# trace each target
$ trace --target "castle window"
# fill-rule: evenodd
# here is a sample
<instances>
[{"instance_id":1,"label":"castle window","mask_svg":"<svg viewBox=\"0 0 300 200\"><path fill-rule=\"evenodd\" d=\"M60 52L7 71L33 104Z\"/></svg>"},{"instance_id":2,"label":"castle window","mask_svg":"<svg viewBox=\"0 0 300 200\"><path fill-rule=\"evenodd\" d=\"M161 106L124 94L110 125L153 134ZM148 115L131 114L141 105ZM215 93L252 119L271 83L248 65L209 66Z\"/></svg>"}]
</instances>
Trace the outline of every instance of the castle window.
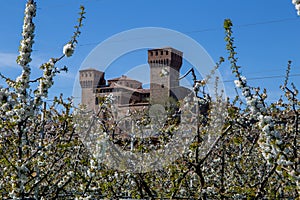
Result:
<instances>
[{"instance_id":1,"label":"castle window","mask_svg":"<svg viewBox=\"0 0 300 200\"><path fill-rule=\"evenodd\" d=\"M155 52L157 57L158 54L158 51Z\"/></svg>"},{"instance_id":2,"label":"castle window","mask_svg":"<svg viewBox=\"0 0 300 200\"><path fill-rule=\"evenodd\" d=\"M153 52L151 50L150 55L153 56Z\"/></svg>"},{"instance_id":3,"label":"castle window","mask_svg":"<svg viewBox=\"0 0 300 200\"><path fill-rule=\"evenodd\" d=\"M170 52L166 51L166 55L168 55L168 53Z\"/></svg>"},{"instance_id":4,"label":"castle window","mask_svg":"<svg viewBox=\"0 0 300 200\"><path fill-rule=\"evenodd\" d=\"M163 55L163 51L161 51L161 55Z\"/></svg>"}]
</instances>

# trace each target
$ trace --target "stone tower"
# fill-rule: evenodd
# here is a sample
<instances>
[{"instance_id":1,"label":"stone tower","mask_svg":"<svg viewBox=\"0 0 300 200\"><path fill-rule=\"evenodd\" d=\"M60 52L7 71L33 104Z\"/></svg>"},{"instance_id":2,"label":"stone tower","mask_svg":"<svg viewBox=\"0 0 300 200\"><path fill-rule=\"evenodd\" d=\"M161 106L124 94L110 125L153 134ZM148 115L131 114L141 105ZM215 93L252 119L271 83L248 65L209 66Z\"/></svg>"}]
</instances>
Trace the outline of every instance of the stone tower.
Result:
<instances>
[{"instance_id":1,"label":"stone tower","mask_svg":"<svg viewBox=\"0 0 300 200\"><path fill-rule=\"evenodd\" d=\"M179 73L182 63L182 57L183 53L175 49L170 47L155 49L148 50L148 61L150 68L150 104L154 104L158 103L164 105L172 96L175 100L179 99L176 96L176 91L179 87Z\"/></svg>"},{"instance_id":2,"label":"stone tower","mask_svg":"<svg viewBox=\"0 0 300 200\"><path fill-rule=\"evenodd\" d=\"M99 71L94 69L85 69L79 71L80 73L80 84L82 89L81 100L81 104L87 106L87 110L95 110L96 100L95 92L96 88L100 85L105 85L106 83L104 76L104 72Z\"/></svg>"}]
</instances>

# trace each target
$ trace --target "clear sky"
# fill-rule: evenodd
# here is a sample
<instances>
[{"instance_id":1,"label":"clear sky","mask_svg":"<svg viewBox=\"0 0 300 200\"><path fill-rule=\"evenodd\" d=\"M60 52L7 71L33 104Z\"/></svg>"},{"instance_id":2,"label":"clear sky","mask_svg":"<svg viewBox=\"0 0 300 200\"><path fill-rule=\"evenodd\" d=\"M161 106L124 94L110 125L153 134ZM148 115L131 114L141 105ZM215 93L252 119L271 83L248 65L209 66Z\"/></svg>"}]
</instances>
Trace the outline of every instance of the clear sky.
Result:
<instances>
[{"instance_id":1,"label":"clear sky","mask_svg":"<svg viewBox=\"0 0 300 200\"><path fill-rule=\"evenodd\" d=\"M292 60L292 79L299 88L300 86L300 19L291 0L253 0L249 1L237 0L221 0L217 1L205 0L93 0L44 0L37 2L37 15L34 21L36 25L36 36L35 40L32 65L33 69L33 77L41 73L37 68L41 63L47 61L52 57L57 57L61 55L64 44L69 41L74 29L78 15L80 5L84 5L86 9L86 18L74 57L64 59L58 66L68 66L70 72L58 76L50 96L62 94L67 97L72 95L74 81L83 61L98 44L110 37L121 32L136 28L151 27L159 27L171 29L185 34L199 43L207 52L216 63L220 56L226 57L223 24L224 19L228 18L232 20L238 55L243 74L249 79L254 78L250 83L254 86L259 85L268 89L270 96L269 100L274 101L280 92L279 86L283 83L286 68L288 60ZM0 21L1 25L0 38L0 71L7 76L15 77L20 73L20 69L15 62L18 52L18 48L21 35L25 4L26 0L13 0L5 1L1 0ZM132 66L143 65L147 63L147 54L145 50L121 59L113 65L106 78L111 78L120 76ZM225 64L219 68L226 87L226 93L230 96L234 93L232 79L229 66ZM184 66L182 73L190 67ZM134 38L131 42L136 42Z\"/></svg>"}]
</instances>

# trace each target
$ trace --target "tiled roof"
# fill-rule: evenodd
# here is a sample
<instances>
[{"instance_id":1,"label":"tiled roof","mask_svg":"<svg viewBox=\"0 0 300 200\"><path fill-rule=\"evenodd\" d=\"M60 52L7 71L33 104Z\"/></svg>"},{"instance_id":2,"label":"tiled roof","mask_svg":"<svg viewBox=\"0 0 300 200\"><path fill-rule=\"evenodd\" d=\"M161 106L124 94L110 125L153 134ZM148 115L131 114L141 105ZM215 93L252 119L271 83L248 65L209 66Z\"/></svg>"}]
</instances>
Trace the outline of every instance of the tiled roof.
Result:
<instances>
[{"instance_id":1,"label":"tiled roof","mask_svg":"<svg viewBox=\"0 0 300 200\"><path fill-rule=\"evenodd\" d=\"M133 81L141 83L141 82L130 78L124 75L123 75L120 77L107 80L110 81L117 81L124 80L129 81Z\"/></svg>"},{"instance_id":2,"label":"tiled roof","mask_svg":"<svg viewBox=\"0 0 300 200\"><path fill-rule=\"evenodd\" d=\"M129 90L136 92L143 93L150 93L150 89L138 89L125 86L120 84L114 83L112 83L112 84L106 87L101 87L101 89L112 89L121 88Z\"/></svg>"}]
</instances>

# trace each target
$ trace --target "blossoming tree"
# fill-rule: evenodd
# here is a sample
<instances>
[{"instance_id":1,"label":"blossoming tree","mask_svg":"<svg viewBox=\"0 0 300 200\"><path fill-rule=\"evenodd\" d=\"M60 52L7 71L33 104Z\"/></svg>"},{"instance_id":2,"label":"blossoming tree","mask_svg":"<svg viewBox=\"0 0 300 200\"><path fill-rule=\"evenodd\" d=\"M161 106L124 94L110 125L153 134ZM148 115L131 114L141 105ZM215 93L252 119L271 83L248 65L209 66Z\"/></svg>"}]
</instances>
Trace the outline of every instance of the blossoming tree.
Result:
<instances>
[{"instance_id":1,"label":"blossoming tree","mask_svg":"<svg viewBox=\"0 0 300 200\"><path fill-rule=\"evenodd\" d=\"M130 167L121 171L109 167L117 165L106 162L100 164L106 156L102 157L97 152L103 153L100 147L90 162L90 168L88 173L91 198L103 197L110 198L117 198L157 199L161 198L176 199L266 199L299 198L300 163L299 156L300 141L299 126L299 108L298 91L293 83L289 83L289 73L291 66L291 61L288 62L288 67L285 81L281 87L284 97L279 98L277 102L268 105L267 100L268 92L258 87L250 86L246 77L241 74L241 67L237 65L238 58L232 34L232 23L229 19L224 22L226 48L228 52L227 60L221 57L216 65L216 69L225 63L229 64L232 71L236 78L234 82L237 90L241 90L241 95L237 95L234 99L222 99L222 93L213 100L203 89L209 81L210 75L202 80L198 80L193 71L189 71L186 75L192 74L194 82L195 101L201 112L198 113L198 128L192 132L191 142L186 151L177 151L173 153L179 154L178 159L162 168L157 168L148 172L133 172ZM176 121L163 125L160 129L160 135L154 140L142 138L134 138L135 142L129 149L130 139L115 138L114 132L116 128L112 110L112 100L110 96L99 102L99 118L93 116L91 117L99 122L97 131L102 130L103 135L97 135L97 137L104 137L106 141L121 146L123 150L132 151L133 153L144 152L145 160L148 152L159 149L170 148L169 141L175 138L177 130ZM134 126L132 130L137 132L144 125L148 123L147 118L139 113L129 113L134 120ZM215 140L203 154L207 135L215 134ZM117 164L122 165L123 163L114 148L108 148L108 155L117 157ZM188 101L181 102L184 107L190 108L196 105ZM99 144L92 139L88 146ZM162 72L162 76L167 76L167 73ZM216 126L221 119L221 126ZM87 125L83 129L90 130ZM179 130L182 134L185 130ZM116 154L111 154L112 150ZM104 118L102 113L106 114Z\"/></svg>"},{"instance_id":2,"label":"blossoming tree","mask_svg":"<svg viewBox=\"0 0 300 200\"><path fill-rule=\"evenodd\" d=\"M60 68L56 67L57 63L66 56L67 57L71 56L77 43L78 38L84 17L84 7L81 7L80 15L71 40L64 46L62 56L57 58L52 58L47 62L41 65L42 75L35 80L31 80L31 57L32 47L34 43L35 29L34 18L36 15L36 2L33 0L28 0L26 4L22 35L17 62L22 69L22 73L14 81L1 73L1 77L7 82L7 87L0 87L0 170L0 199L27 199L25 198L45 199L56 198L63 194L67 185L76 186L75 182L71 181L76 174L77 167L81 159L81 147L79 142L74 133L73 124L70 111L71 107L71 100L66 101L61 97L55 98L50 108L47 108L45 102L48 96L48 92L54 83L53 79L59 73L68 69L66 67ZM60 107L60 112L55 108Z\"/></svg>"},{"instance_id":3,"label":"blossoming tree","mask_svg":"<svg viewBox=\"0 0 300 200\"><path fill-rule=\"evenodd\" d=\"M148 171L117 170L102 162L98 149L93 156L89 150L93 147L102 147L94 137L88 140L89 146L83 144L75 130L78 129L78 112L73 114L71 100L65 101L61 96L54 99L51 107L46 107L44 102L48 95L49 88L54 84L53 78L66 68L55 67L62 58L73 56L85 12L82 6L76 30L70 41L64 46L62 57L53 58L41 65L42 75L37 79L31 80L31 69L30 65L35 26L33 20L36 14L36 4L34 0L28 0L26 5L20 52L17 62L23 70L15 81L1 74L8 87L0 87L0 194L2 199L71 199L132 198L155 199L262 199L299 198L300 191L299 128L299 108L298 91L294 83L289 83L290 61L289 62L285 81L281 87L284 97L269 105L266 103L267 91L250 85L238 66L232 31L232 23L229 19L224 21L226 48L228 52L228 59L220 58L215 69L228 62L235 77L236 89L241 91L241 96L237 95L235 99L222 99L222 94L217 94L214 100L204 90L211 76L199 81L191 69L186 75L193 75L195 100L179 102L183 108L197 107L200 112L196 115L197 127L191 133L191 140L187 147L176 151L178 158L165 166ZM145 153L170 147L169 141L179 139L177 133L184 130L178 129L178 118L173 117L160 127L160 135L153 139L135 138L131 140L115 137L116 123L113 116L111 95L99 101L99 112L91 117L97 120L97 130L105 134L96 136L121 147L124 151ZM148 117L141 113L128 113L134 120L133 132L150 123ZM214 135L215 139L203 154L202 150L208 135ZM299 11L299 1L293 0L294 5ZM169 76L163 70L161 76ZM117 152L114 148L107 150Z\"/></svg>"}]
</instances>

